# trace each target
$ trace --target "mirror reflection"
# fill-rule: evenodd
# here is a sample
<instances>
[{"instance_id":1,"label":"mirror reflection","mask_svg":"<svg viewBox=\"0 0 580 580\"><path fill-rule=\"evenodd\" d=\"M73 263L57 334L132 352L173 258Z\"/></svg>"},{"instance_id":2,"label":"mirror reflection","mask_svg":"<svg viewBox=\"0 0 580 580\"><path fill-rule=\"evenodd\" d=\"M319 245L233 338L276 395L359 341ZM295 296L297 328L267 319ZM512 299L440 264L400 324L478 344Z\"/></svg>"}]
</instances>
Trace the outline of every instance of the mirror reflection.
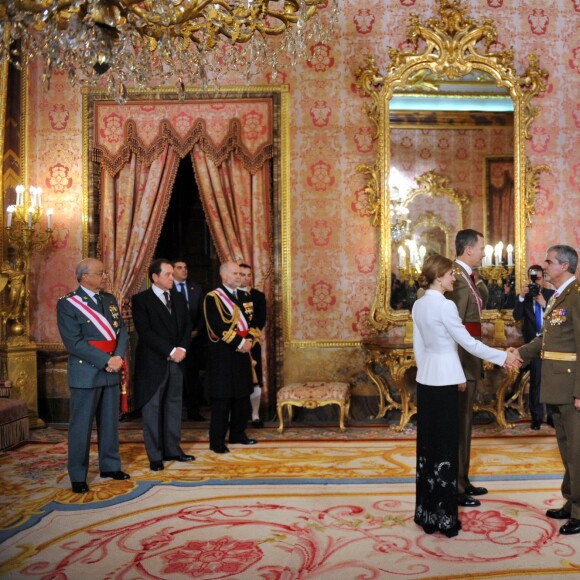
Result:
<instances>
[{"instance_id":1,"label":"mirror reflection","mask_svg":"<svg viewBox=\"0 0 580 580\"><path fill-rule=\"evenodd\" d=\"M462 228L472 228L482 232L488 245L486 258L480 270L481 293L487 296L486 309L509 308L513 293L513 250L515 239L514 139L514 104L506 88L498 87L494 79L481 70L457 79L438 78L429 71L421 70L410 76L406 85L395 89L389 103L389 127L390 167L388 180L391 220L391 309L409 310L416 299L418 273L426 256L436 252L453 259L455 234ZM505 276L501 279L491 279L485 266L505 265Z\"/></svg>"}]
</instances>

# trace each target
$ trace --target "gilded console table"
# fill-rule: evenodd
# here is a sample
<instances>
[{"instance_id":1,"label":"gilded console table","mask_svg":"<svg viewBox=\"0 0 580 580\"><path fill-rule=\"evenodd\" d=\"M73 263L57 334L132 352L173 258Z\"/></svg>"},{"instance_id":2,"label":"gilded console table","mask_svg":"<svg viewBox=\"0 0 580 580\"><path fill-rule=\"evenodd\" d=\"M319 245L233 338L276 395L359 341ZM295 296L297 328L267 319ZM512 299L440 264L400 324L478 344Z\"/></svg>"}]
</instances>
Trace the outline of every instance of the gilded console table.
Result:
<instances>
[{"instance_id":1,"label":"gilded console table","mask_svg":"<svg viewBox=\"0 0 580 580\"><path fill-rule=\"evenodd\" d=\"M401 410L401 418L398 426L392 428L397 431L405 429L409 421L417 412L416 405L412 400L405 379L405 375L409 369L416 367L412 344L400 338L369 338L362 341L363 348L365 352L365 368L368 375L377 388L379 396L379 406L377 414L369 418L383 418L389 410ZM492 414L502 429L512 428L513 424L506 422L505 413L507 408L514 408L520 415L524 415L523 404L523 390L525 386L525 381L521 381L516 390L506 402L506 397L518 378L519 370L504 370L505 374L496 392L494 400L487 404L474 404L474 411L486 411ZM379 365L387 368L401 399L400 404L393 399L389 386L385 378L378 371ZM512 346L516 348L524 344L520 341L506 340L484 340L486 344L494 348L505 349ZM485 364L487 369L494 366Z\"/></svg>"}]
</instances>

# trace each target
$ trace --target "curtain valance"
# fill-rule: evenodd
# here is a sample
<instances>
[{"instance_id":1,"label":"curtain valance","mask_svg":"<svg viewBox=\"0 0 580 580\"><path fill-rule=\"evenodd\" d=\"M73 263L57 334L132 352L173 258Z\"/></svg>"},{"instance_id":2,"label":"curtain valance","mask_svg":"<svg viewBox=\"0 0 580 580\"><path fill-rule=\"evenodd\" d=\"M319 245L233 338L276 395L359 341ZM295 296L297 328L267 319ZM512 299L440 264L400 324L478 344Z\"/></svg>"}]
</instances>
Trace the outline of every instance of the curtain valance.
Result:
<instances>
[{"instance_id":1,"label":"curtain valance","mask_svg":"<svg viewBox=\"0 0 580 580\"><path fill-rule=\"evenodd\" d=\"M95 103L93 161L99 163L111 175L115 176L134 154L141 163L148 166L160 156L167 145L183 158L192 148L197 143L215 164L219 165L233 152L251 174L255 174L262 167L263 163L274 156L272 125L272 99L244 99L240 100L216 100L184 103L170 101L152 104L139 103L120 105L110 102Z\"/></svg>"}]
</instances>

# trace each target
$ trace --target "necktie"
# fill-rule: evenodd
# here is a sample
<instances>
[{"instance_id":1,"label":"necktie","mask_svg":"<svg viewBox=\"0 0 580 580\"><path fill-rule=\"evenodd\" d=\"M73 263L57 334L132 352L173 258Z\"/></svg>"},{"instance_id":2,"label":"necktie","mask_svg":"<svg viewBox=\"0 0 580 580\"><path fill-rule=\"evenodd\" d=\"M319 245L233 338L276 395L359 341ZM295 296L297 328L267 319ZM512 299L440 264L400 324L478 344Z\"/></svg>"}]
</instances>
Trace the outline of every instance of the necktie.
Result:
<instances>
[{"instance_id":1,"label":"necktie","mask_svg":"<svg viewBox=\"0 0 580 580\"><path fill-rule=\"evenodd\" d=\"M235 289L232 293L235 300L236 299L237 301L237 292Z\"/></svg>"},{"instance_id":2,"label":"necktie","mask_svg":"<svg viewBox=\"0 0 580 580\"><path fill-rule=\"evenodd\" d=\"M475 276L473 272L470 275L471 280L475 283L476 279L475 281Z\"/></svg>"},{"instance_id":3,"label":"necktie","mask_svg":"<svg viewBox=\"0 0 580 580\"><path fill-rule=\"evenodd\" d=\"M542 308L538 302L534 302L535 317L536 325L536 334L540 334L542 327Z\"/></svg>"},{"instance_id":4,"label":"necktie","mask_svg":"<svg viewBox=\"0 0 580 580\"><path fill-rule=\"evenodd\" d=\"M184 296L186 300L186 302L188 302L188 298L185 287L185 283L184 282L180 282L178 286L180 287L179 290Z\"/></svg>"},{"instance_id":5,"label":"necktie","mask_svg":"<svg viewBox=\"0 0 580 580\"><path fill-rule=\"evenodd\" d=\"M93 297L96 303L98 311L101 313L103 313L103 307L99 292L93 295Z\"/></svg>"},{"instance_id":6,"label":"necktie","mask_svg":"<svg viewBox=\"0 0 580 580\"><path fill-rule=\"evenodd\" d=\"M168 293L167 291L163 293L164 295L166 305L169 312L170 314L172 310L170 296L169 291Z\"/></svg>"}]
</instances>

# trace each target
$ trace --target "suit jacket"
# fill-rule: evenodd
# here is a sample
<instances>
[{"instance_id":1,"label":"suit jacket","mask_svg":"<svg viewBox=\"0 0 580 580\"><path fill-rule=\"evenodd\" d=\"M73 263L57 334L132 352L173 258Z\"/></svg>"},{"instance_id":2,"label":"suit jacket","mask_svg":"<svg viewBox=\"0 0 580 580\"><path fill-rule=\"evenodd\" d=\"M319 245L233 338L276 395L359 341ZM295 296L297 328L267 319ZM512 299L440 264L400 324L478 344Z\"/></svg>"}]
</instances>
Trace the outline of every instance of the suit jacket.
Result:
<instances>
[{"instance_id":1,"label":"suit jacket","mask_svg":"<svg viewBox=\"0 0 580 580\"><path fill-rule=\"evenodd\" d=\"M452 385L465 382L465 375L458 354L457 343L473 356L485 359L502 366L507 356L505 352L493 349L472 337L465 328L460 318L455 304L436 290L427 290L424 296L415 302L412 312L413 324L413 345L417 368L417 382L427 385Z\"/></svg>"},{"instance_id":2,"label":"suit jacket","mask_svg":"<svg viewBox=\"0 0 580 580\"><path fill-rule=\"evenodd\" d=\"M188 297L187 306L191 321L192 330L196 330L200 331L204 329L203 308L203 301L205 293L202 285L186 279L185 283ZM177 288L177 282L176 284L176 290Z\"/></svg>"},{"instance_id":3,"label":"suit jacket","mask_svg":"<svg viewBox=\"0 0 580 580\"><path fill-rule=\"evenodd\" d=\"M120 384L121 373L109 373L105 371L110 355L89 344L88 340L105 340L104 336L98 330L92 322L66 299L72 296L77 296L89 307L96 312L100 313L94 300L79 286L76 290L59 299L57 306L57 323L61 337L69 354L68 367L68 382L71 387L80 388L89 388ZM116 300L112 294L101 292L100 294L105 316L117 334L117 344L113 355L124 357L128 347L128 334Z\"/></svg>"},{"instance_id":4,"label":"suit jacket","mask_svg":"<svg viewBox=\"0 0 580 580\"><path fill-rule=\"evenodd\" d=\"M572 404L575 397L580 399L580 283L575 279L564 290L548 307L544 315L544 323L541 335L519 349L521 355L527 363L533 358L540 356L542 351L576 354L576 361L562 361L543 359L542 363L541 402L555 405Z\"/></svg>"},{"instance_id":5,"label":"suit jacket","mask_svg":"<svg viewBox=\"0 0 580 580\"><path fill-rule=\"evenodd\" d=\"M151 288L132 297L132 311L134 323L138 334L138 339L135 358L135 401L138 408L142 407L153 395L166 378L169 368L169 355L174 348L180 347L186 350L189 348L191 333L191 320L187 313L187 304L183 295L174 289L170 291L172 306L171 314Z\"/></svg>"},{"instance_id":6,"label":"suit jacket","mask_svg":"<svg viewBox=\"0 0 580 580\"><path fill-rule=\"evenodd\" d=\"M210 397L215 398L242 398L250 395L253 391L253 380L250 354L236 351L244 338L236 333L238 329L236 319L232 320L228 312L224 310L220 298L213 290L206 297L204 303L204 310L209 338L207 370L207 384ZM222 285L220 287L241 311L243 308L243 297L238 300Z\"/></svg>"},{"instance_id":7,"label":"suit jacket","mask_svg":"<svg viewBox=\"0 0 580 580\"><path fill-rule=\"evenodd\" d=\"M454 287L453 292L445 295L455 303L462 323L469 322L481 323L481 318L476 297L474 295L470 284L465 280L464 275L469 277L467 271L459 264L455 261L455 277L456 281ZM461 347L459 349L459 355L467 380L475 380L480 379L483 375L483 367L482 360L471 354Z\"/></svg>"},{"instance_id":8,"label":"suit jacket","mask_svg":"<svg viewBox=\"0 0 580 580\"><path fill-rule=\"evenodd\" d=\"M519 299L519 295L516 299L515 305L513 309L513 314L515 321L523 320L522 328L522 332L525 342L528 343L532 341L536 336L536 325L534 299L527 294L522 302ZM541 292L547 303L551 297L555 292L554 290L541 288Z\"/></svg>"}]
</instances>

